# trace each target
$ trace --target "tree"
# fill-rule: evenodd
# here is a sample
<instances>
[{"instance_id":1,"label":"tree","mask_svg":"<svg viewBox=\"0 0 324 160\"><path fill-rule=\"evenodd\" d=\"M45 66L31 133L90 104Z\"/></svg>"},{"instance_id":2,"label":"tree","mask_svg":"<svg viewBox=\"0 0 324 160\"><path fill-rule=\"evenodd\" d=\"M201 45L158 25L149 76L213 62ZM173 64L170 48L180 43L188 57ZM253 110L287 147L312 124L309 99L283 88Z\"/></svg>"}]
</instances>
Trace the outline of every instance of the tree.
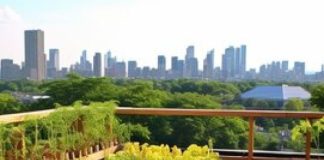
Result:
<instances>
[{"instance_id":1,"label":"tree","mask_svg":"<svg viewBox=\"0 0 324 160\"><path fill-rule=\"evenodd\" d=\"M300 111L304 109L304 103L301 99L295 98L291 98L293 99L289 99L284 105L284 109L289 110Z\"/></svg>"},{"instance_id":2,"label":"tree","mask_svg":"<svg viewBox=\"0 0 324 160\"><path fill-rule=\"evenodd\" d=\"M312 87L311 92L312 97L311 98L311 104L316 106L322 110L324 109L324 84L318 84L320 85L316 85Z\"/></svg>"},{"instance_id":3,"label":"tree","mask_svg":"<svg viewBox=\"0 0 324 160\"><path fill-rule=\"evenodd\" d=\"M21 111L22 107L22 105L11 95L7 93L0 93L0 114L5 114L12 113L16 112Z\"/></svg>"}]
</instances>

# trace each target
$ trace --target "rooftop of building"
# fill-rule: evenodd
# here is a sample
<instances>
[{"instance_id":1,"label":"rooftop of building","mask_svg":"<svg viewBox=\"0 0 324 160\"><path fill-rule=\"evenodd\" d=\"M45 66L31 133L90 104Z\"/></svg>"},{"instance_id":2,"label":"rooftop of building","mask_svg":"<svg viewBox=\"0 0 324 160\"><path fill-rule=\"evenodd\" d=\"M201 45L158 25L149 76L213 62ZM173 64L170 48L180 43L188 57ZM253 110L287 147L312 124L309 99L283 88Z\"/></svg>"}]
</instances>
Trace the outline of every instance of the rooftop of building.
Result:
<instances>
[{"instance_id":1,"label":"rooftop of building","mask_svg":"<svg viewBox=\"0 0 324 160\"><path fill-rule=\"evenodd\" d=\"M306 100L310 98L311 96L311 94L300 86L294 86L282 85L280 86L259 86L252 89L246 92L241 94L241 98L246 99L251 99L249 98L258 99L277 100L287 100L293 98L298 98L304 100Z\"/></svg>"}]
</instances>

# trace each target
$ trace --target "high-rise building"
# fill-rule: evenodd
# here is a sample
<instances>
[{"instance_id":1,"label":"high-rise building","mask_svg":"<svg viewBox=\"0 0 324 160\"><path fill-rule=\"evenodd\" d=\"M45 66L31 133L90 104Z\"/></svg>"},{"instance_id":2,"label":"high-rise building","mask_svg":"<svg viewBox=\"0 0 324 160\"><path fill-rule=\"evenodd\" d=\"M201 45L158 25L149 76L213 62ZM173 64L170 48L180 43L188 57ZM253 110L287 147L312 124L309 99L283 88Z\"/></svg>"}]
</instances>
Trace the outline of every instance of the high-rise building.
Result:
<instances>
[{"instance_id":1,"label":"high-rise building","mask_svg":"<svg viewBox=\"0 0 324 160\"><path fill-rule=\"evenodd\" d=\"M158 58L158 71L157 75L158 73L157 77L158 76L157 78L160 79L165 79L166 77L166 60L165 56L161 55L159 55Z\"/></svg>"},{"instance_id":2,"label":"high-rise building","mask_svg":"<svg viewBox=\"0 0 324 160\"><path fill-rule=\"evenodd\" d=\"M114 65L116 65L115 68L116 66L115 70L115 74L114 77L121 78L126 78L126 63L124 62L118 62Z\"/></svg>"},{"instance_id":3,"label":"high-rise building","mask_svg":"<svg viewBox=\"0 0 324 160\"><path fill-rule=\"evenodd\" d=\"M101 53L97 52L96 52L93 58L93 73L95 77L101 77L102 75L102 62Z\"/></svg>"},{"instance_id":4,"label":"high-rise building","mask_svg":"<svg viewBox=\"0 0 324 160\"><path fill-rule=\"evenodd\" d=\"M208 52L206 58L204 59L203 70L203 77L208 79L212 79L213 78L214 66L214 50L212 50Z\"/></svg>"},{"instance_id":5,"label":"high-rise building","mask_svg":"<svg viewBox=\"0 0 324 160\"><path fill-rule=\"evenodd\" d=\"M239 67L240 65L239 69L239 73L241 76L245 76L244 75L246 71L246 45L241 45L240 51L239 62Z\"/></svg>"},{"instance_id":6,"label":"high-rise building","mask_svg":"<svg viewBox=\"0 0 324 160\"><path fill-rule=\"evenodd\" d=\"M172 58L171 56L171 77L169 78L174 79L179 77L179 71L178 62L178 58L177 56L173 56Z\"/></svg>"},{"instance_id":7,"label":"high-rise building","mask_svg":"<svg viewBox=\"0 0 324 160\"><path fill-rule=\"evenodd\" d=\"M289 62L287 61L282 61L282 67L281 65L282 72L286 72L284 73L288 72L289 68Z\"/></svg>"},{"instance_id":8,"label":"high-rise building","mask_svg":"<svg viewBox=\"0 0 324 160\"><path fill-rule=\"evenodd\" d=\"M175 73L178 71L178 57L177 56L173 56L172 58L171 56L171 70L174 74Z\"/></svg>"},{"instance_id":9,"label":"high-rise building","mask_svg":"<svg viewBox=\"0 0 324 160\"><path fill-rule=\"evenodd\" d=\"M25 34L25 66L24 70L27 78L34 80L41 80L45 79L46 73L46 56L44 52L44 32L41 30L26 30L24 34Z\"/></svg>"},{"instance_id":10,"label":"high-rise building","mask_svg":"<svg viewBox=\"0 0 324 160\"><path fill-rule=\"evenodd\" d=\"M199 76L198 63L198 59L196 58L191 58L189 61L190 65L190 69L189 67L190 71L191 71L189 76L192 78L198 78Z\"/></svg>"},{"instance_id":11,"label":"high-rise building","mask_svg":"<svg viewBox=\"0 0 324 160\"><path fill-rule=\"evenodd\" d=\"M246 71L246 47L247 46L243 45L239 48L235 48L232 46L229 47L225 49L225 53L222 57L222 76L224 79L233 78L243 78Z\"/></svg>"},{"instance_id":12,"label":"high-rise building","mask_svg":"<svg viewBox=\"0 0 324 160\"><path fill-rule=\"evenodd\" d=\"M235 48L233 46L229 46L231 47L225 49L225 53L226 54L222 55L222 78L226 79L234 77L235 63Z\"/></svg>"},{"instance_id":13,"label":"high-rise building","mask_svg":"<svg viewBox=\"0 0 324 160\"><path fill-rule=\"evenodd\" d=\"M80 70L87 70L87 52L88 51L84 50L83 49L82 54L80 58Z\"/></svg>"},{"instance_id":14,"label":"high-rise building","mask_svg":"<svg viewBox=\"0 0 324 160\"><path fill-rule=\"evenodd\" d=\"M57 49L50 49L49 52L49 60L47 64L47 78L51 79L54 78L58 78L58 73L60 69L59 62L59 50Z\"/></svg>"},{"instance_id":15,"label":"high-rise building","mask_svg":"<svg viewBox=\"0 0 324 160\"><path fill-rule=\"evenodd\" d=\"M177 67L178 65L178 73L176 77L177 78L183 78L184 76L185 64L184 60L178 60Z\"/></svg>"},{"instance_id":16,"label":"high-rise building","mask_svg":"<svg viewBox=\"0 0 324 160\"><path fill-rule=\"evenodd\" d=\"M55 68L57 71L60 70L59 61L59 49L50 49L49 52L49 63L47 67L48 68Z\"/></svg>"},{"instance_id":17,"label":"high-rise building","mask_svg":"<svg viewBox=\"0 0 324 160\"><path fill-rule=\"evenodd\" d=\"M74 66L71 66L70 71L73 71L83 76L88 77L94 76L93 75L92 68L92 64L91 62L87 60L87 52L88 51L84 50L83 49L82 54L80 58L80 62L75 64Z\"/></svg>"},{"instance_id":18,"label":"high-rise building","mask_svg":"<svg viewBox=\"0 0 324 160\"><path fill-rule=\"evenodd\" d=\"M135 61L128 61L128 77L131 78L135 78L139 76L137 72L138 72L137 62Z\"/></svg>"},{"instance_id":19,"label":"high-rise building","mask_svg":"<svg viewBox=\"0 0 324 160\"><path fill-rule=\"evenodd\" d=\"M19 65L13 63L13 60L9 59L2 59L1 62L1 74L0 79L3 80L8 80L6 81L13 80L17 80L22 78L21 75L21 71Z\"/></svg>"},{"instance_id":20,"label":"high-rise building","mask_svg":"<svg viewBox=\"0 0 324 160\"><path fill-rule=\"evenodd\" d=\"M106 62L107 60L107 67L105 69L105 76L115 76L116 72L116 67L117 59L116 57L112 57L112 55L111 51L108 51L106 55L107 57Z\"/></svg>"},{"instance_id":21,"label":"high-rise building","mask_svg":"<svg viewBox=\"0 0 324 160\"><path fill-rule=\"evenodd\" d=\"M190 78L192 77L192 71L193 73L192 69L195 67L193 66L194 64L192 63L196 61L192 59L196 58L194 56L194 47L195 46L191 45L189 46L188 46L186 50L185 61L185 72L184 70L185 77Z\"/></svg>"},{"instance_id":22,"label":"high-rise building","mask_svg":"<svg viewBox=\"0 0 324 160\"><path fill-rule=\"evenodd\" d=\"M305 62L295 62L294 65L294 69L293 69L296 79L303 79L305 75Z\"/></svg>"}]
</instances>

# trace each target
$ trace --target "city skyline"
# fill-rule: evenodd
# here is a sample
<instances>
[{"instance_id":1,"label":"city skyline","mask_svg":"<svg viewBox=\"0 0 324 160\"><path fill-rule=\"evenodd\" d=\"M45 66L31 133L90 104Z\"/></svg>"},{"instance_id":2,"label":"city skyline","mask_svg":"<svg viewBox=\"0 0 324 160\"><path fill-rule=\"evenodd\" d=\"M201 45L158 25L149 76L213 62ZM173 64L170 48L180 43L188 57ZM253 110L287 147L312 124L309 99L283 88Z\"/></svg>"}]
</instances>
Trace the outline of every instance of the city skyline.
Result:
<instances>
[{"instance_id":1,"label":"city skyline","mask_svg":"<svg viewBox=\"0 0 324 160\"><path fill-rule=\"evenodd\" d=\"M0 4L0 44L0 58L12 58L16 64L23 61L24 46L21 37L25 29L43 29L47 33L45 37L45 50L47 54L50 48L59 48L62 60L60 65L66 67L70 64L74 63L83 49L87 49L88 55L92 57L95 52L105 53L110 50L124 61L137 59L139 66L158 66L152 61L157 55L164 54L168 60L171 56L181 57L185 46L192 45L196 46L196 55L198 59L203 60L207 51L214 48L215 54L215 66L221 66L221 56L225 52L222 50L230 45L236 46L242 44L249 46L248 62L247 69L254 68L258 69L259 66L274 60L304 61L308 64L306 70L308 72L319 71L324 61L324 47L321 43L321 39L324 35L324 26L320 20L324 14L320 0L309 1L303 0L272 1L268 0L261 2L254 0L240 1L236 0L222 1L194 1L146 0L104 1L100 0L88 1L80 1L72 0L67 2L62 0L50 1L30 0L32 1L2 0ZM198 66L201 70L203 66L201 62ZM167 68L170 68L170 63L167 63Z\"/></svg>"},{"instance_id":2,"label":"city skyline","mask_svg":"<svg viewBox=\"0 0 324 160\"><path fill-rule=\"evenodd\" d=\"M321 66L321 71L313 75L306 75L305 68L306 62L295 61L292 69L289 69L289 60L279 61L273 61L269 64L264 64L260 66L259 72L254 69L246 70L247 62L247 47L244 43L239 46L228 46L225 50L221 60L221 66L215 66L214 49L209 50L203 60L203 70L199 68L200 61L196 56L196 47L190 44L185 50L185 54L183 60L177 56L171 56L171 67L167 68L167 61L165 55L157 55L157 67L147 66L142 67L138 66L137 61L133 60L127 62L118 60L117 56L113 56L111 50L104 54L96 52L92 60L92 64L88 59L87 50L83 50L79 59L68 68L66 67L60 68L60 49L57 48L49 49L49 58L47 59L44 49L45 43L45 32L42 30L25 30L24 34L25 54L25 60L20 67L10 59L1 59L1 80L10 80L27 79L39 81L46 79L53 79L62 78L71 71L87 77L103 77L124 78L165 79L178 79L184 78L202 80L225 80L223 81L258 80L285 81L318 81L324 79L324 65Z\"/></svg>"}]
</instances>

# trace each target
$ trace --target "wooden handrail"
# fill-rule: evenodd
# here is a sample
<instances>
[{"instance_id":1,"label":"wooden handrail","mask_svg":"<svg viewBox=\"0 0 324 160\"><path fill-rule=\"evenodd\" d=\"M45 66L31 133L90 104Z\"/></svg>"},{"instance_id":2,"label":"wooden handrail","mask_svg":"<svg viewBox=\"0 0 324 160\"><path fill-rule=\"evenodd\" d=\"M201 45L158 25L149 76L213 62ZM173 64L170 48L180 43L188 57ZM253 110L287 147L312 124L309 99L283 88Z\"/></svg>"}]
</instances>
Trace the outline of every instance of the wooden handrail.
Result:
<instances>
[{"instance_id":1,"label":"wooden handrail","mask_svg":"<svg viewBox=\"0 0 324 160\"><path fill-rule=\"evenodd\" d=\"M122 107L118 107L115 112L116 114L121 115L126 115L161 116L207 116L212 117L216 116L231 117L240 117L249 118L249 134L248 155L247 159L251 160L253 159L254 133L254 124L255 118L288 118L309 119L307 120L318 119L324 117L324 112L310 112L298 111L300 112L293 111L261 110L236 110L214 109L187 109L165 108L140 108ZM31 118L39 118L44 117L55 111L54 109L40 111L30 112L14 114L0 115L0 122L5 124L10 123L17 123L22 122ZM306 136L306 140L305 159L310 160L310 155L311 151L310 147L311 141L311 133L307 132Z\"/></svg>"},{"instance_id":2,"label":"wooden handrail","mask_svg":"<svg viewBox=\"0 0 324 160\"><path fill-rule=\"evenodd\" d=\"M318 119L324 117L324 112L312 112L306 111L308 112L298 111L283 111L271 110L273 111L265 110L236 110L214 109L186 109L164 108L143 108L121 107L116 108L116 114L121 115L145 115L168 116L214 116L237 117L252 117L259 118L257 117L268 118L287 118L310 119ZM24 121L31 117L39 118L44 117L55 111L54 109L45 110L39 111L29 112L13 114L0 115L0 123L16 123Z\"/></svg>"},{"instance_id":3,"label":"wooden handrail","mask_svg":"<svg viewBox=\"0 0 324 160\"><path fill-rule=\"evenodd\" d=\"M324 117L324 112L311 112L293 111L261 110L237 110L215 109L186 109L164 108L136 108L124 107L120 107L116 109L116 114L121 115L145 115L168 116L212 116L235 117L254 117L259 118L257 117L268 118L288 118L309 119L318 119Z\"/></svg>"}]
</instances>

